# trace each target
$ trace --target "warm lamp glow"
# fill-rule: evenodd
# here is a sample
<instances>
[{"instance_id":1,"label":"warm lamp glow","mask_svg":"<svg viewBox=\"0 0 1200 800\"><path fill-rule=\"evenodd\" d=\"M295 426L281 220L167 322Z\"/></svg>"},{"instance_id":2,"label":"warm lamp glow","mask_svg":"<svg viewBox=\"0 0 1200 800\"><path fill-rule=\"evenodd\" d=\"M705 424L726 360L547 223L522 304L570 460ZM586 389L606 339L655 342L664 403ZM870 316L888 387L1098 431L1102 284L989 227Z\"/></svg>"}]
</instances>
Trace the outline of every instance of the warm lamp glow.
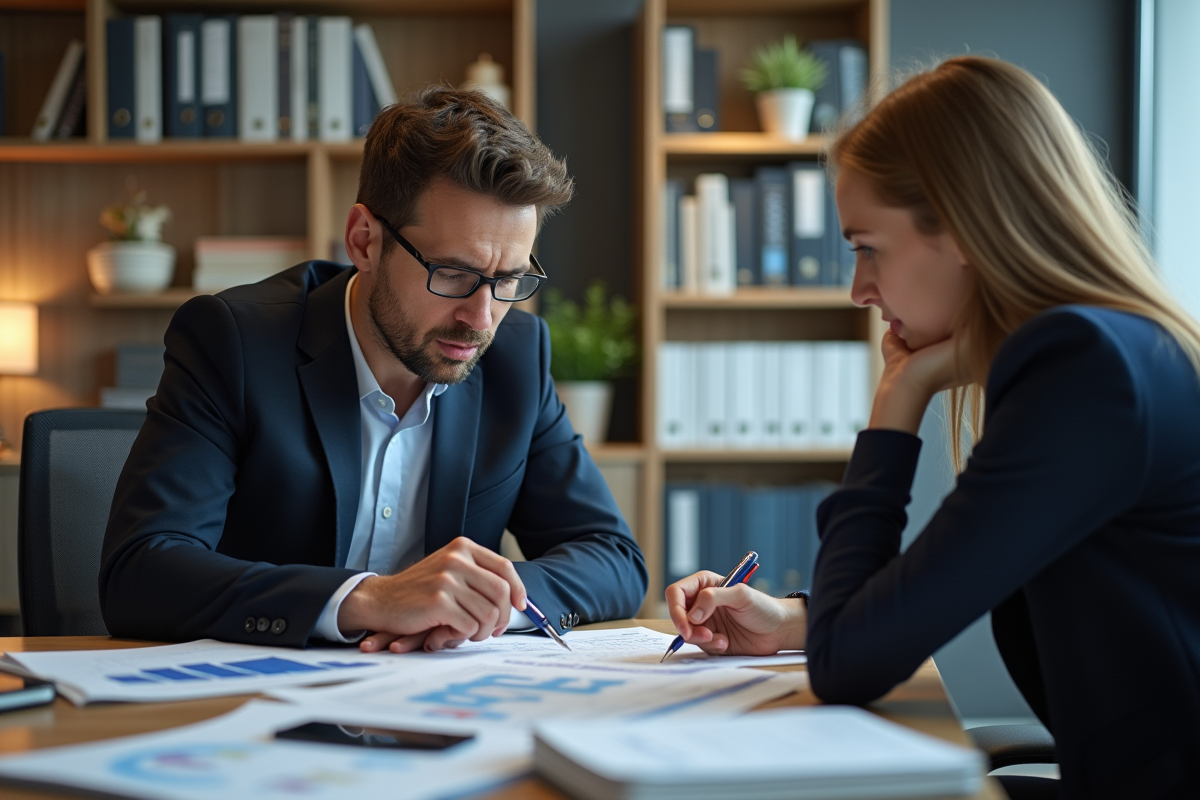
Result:
<instances>
[{"instance_id":1,"label":"warm lamp glow","mask_svg":"<svg viewBox=\"0 0 1200 800\"><path fill-rule=\"evenodd\" d=\"M34 375L38 367L38 316L37 307L34 303L0 301L0 374L21 375Z\"/></svg>"}]
</instances>

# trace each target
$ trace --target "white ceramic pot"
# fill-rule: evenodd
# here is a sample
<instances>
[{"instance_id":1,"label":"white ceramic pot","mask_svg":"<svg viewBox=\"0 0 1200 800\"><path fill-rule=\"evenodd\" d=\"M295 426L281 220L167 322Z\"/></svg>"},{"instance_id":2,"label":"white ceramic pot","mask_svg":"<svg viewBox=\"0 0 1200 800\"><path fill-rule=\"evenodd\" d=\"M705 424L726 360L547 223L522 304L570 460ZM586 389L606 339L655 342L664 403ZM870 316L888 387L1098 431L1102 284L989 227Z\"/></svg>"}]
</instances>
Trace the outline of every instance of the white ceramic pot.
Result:
<instances>
[{"instance_id":1,"label":"white ceramic pot","mask_svg":"<svg viewBox=\"0 0 1200 800\"><path fill-rule=\"evenodd\" d=\"M575 431L582 435L586 445L602 444L606 439L611 412L613 393L613 388L610 383L602 381L572 381L556 383L558 395L566 408L568 417Z\"/></svg>"},{"instance_id":2,"label":"white ceramic pot","mask_svg":"<svg viewBox=\"0 0 1200 800\"><path fill-rule=\"evenodd\" d=\"M791 140L802 140L808 136L815 95L810 89L778 89L757 93L756 100L761 124L766 133Z\"/></svg>"},{"instance_id":3,"label":"white ceramic pot","mask_svg":"<svg viewBox=\"0 0 1200 800\"><path fill-rule=\"evenodd\" d=\"M162 242L142 241L112 241L102 243L88 250L87 257L89 276L96 291L101 294L120 293L154 293L164 291L172 283L176 255L173 247Z\"/></svg>"}]
</instances>

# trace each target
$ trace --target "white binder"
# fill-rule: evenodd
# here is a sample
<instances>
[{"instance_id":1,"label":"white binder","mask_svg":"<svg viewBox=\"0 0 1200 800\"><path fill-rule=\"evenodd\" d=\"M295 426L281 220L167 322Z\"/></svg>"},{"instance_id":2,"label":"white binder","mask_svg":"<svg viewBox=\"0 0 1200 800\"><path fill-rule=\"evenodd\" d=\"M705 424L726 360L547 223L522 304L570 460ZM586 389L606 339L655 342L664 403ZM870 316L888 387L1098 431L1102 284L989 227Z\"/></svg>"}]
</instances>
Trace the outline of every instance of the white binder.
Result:
<instances>
[{"instance_id":1,"label":"white binder","mask_svg":"<svg viewBox=\"0 0 1200 800\"><path fill-rule=\"evenodd\" d=\"M763 448L780 448L783 442L783 407L782 400L783 344L775 342L765 342L758 345L759 361L754 390L759 398L759 446Z\"/></svg>"},{"instance_id":2,"label":"white binder","mask_svg":"<svg viewBox=\"0 0 1200 800\"><path fill-rule=\"evenodd\" d=\"M727 346L727 368L729 404L727 422L727 443L731 448L746 449L759 447L761 439L761 413L758 388L758 377L761 372L760 342L733 342Z\"/></svg>"},{"instance_id":3,"label":"white binder","mask_svg":"<svg viewBox=\"0 0 1200 800\"><path fill-rule=\"evenodd\" d=\"M788 449L800 450L813 448L814 442L814 427L813 344L809 342L789 342L781 345L781 408L782 424L781 445Z\"/></svg>"},{"instance_id":4,"label":"white binder","mask_svg":"<svg viewBox=\"0 0 1200 800\"><path fill-rule=\"evenodd\" d=\"M815 425L813 446L818 449L832 449L845 446L845 440L842 434L842 363L843 343L832 341L814 342L814 413Z\"/></svg>"},{"instance_id":5,"label":"white binder","mask_svg":"<svg viewBox=\"0 0 1200 800\"><path fill-rule=\"evenodd\" d=\"M292 18L290 95L291 123L290 138L295 141L306 141L309 135L307 120L308 96L308 29L310 18L298 15Z\"/></svg>"},{"instance_id":6,"label":"white binder","mask_svg":"<svg viewBox=\"0 0 1200 800\"><path fill-rule=\"evenodd\" d=\"M697 383L698 429L696 437L696 445L701 448L712 449L723 449L726 445L727 411L726 344L719 342L708 342L697 345L697 360L698 376Z\"/></svg>"},{"instance_id":7,"label":"white binder","mask_svg":"<svg viewBox=\"0 0 1200 800\"><path fill-rule=\"evenodd\" d=\"M859 431L865 429L869 421L872 401L872 394L870 390L870 353L868 343L863 341L842 342L842 385L843 389L842 446L853 447Z\"/></svg>"},{"instance_id":8,"label":"white binder","mask_svg":"<svg viewBox=\"0 0 1200 800\"><path fill-rule=\"evenodd\" d=\"M351 141L352 134L352 23L349 17L328 17L318 17L318 81L319 127L320 139L324 141Z\"/></svg>"},{"instance_id":9,"label":"white binder","mask_svg":"<svg viewBox=\"0 0 1200 800\"><path fill-rule=\"evenodd\" d=\"M237 48L238 52L238 137L243 141L275 141L279 134L278 18L273 15L243 15L238 18Z\"/></svg>"},{"instance_id":10,"label":"white binder","mask_svg":"<svg viewBox=\"0 0 1200 800\"><path fill-rule=\"evenodd\" d=\"M157 16L137 16L134 22L135 139L141 143L156 143L162 140L162 45L161 18Z\"/></svg>"}]
</instances>

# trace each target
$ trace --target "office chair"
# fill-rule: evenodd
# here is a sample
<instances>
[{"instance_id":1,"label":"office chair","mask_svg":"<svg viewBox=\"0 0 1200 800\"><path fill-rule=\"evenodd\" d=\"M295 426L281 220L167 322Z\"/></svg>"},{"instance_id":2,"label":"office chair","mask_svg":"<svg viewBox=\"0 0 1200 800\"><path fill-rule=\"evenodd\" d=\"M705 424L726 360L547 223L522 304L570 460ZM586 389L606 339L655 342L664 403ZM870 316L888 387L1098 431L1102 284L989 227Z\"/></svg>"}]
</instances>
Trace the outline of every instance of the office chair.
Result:
<instances>
[{"instance_id":1,"label":"office chair","mask_svg":"<svg viewBox=\"0 0 1200 800\"><path fill-rule=\"evenodd\" d=\"M23 633L27 636L66 635L108 635L99 607L98 580L102 543L117 480L146 414L142 411L101 409L57 409L30 414L25 421L21 463L18 536L19 595Z\"/></svg>"},{"instance_id":2,"label":"office chair","mask_svg":"<svg viewBox=\"0 0 1200 800\"><path fill-rule=\"evenodd\" d=\"M1037 724L983 726L966 730L968 736L978 749L982 750L989 758L989 771L1009 766L1031 764L1057 764L1054 738L1044 726ZM1020 800L1057 797L1057 781L1041 778L1028 778L1021 776L1004 776L1001 780L1009 795Z\"/></svg>"}]
</instances>

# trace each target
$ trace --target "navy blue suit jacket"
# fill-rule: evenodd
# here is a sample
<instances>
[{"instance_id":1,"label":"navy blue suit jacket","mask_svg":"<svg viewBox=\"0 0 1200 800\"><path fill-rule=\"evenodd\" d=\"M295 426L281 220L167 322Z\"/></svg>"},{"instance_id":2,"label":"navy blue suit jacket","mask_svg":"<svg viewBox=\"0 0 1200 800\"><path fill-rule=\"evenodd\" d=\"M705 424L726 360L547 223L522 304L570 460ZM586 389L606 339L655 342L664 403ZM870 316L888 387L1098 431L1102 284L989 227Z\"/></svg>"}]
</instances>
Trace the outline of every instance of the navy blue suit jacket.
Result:
<instances>
[{"instance_id":1,"label":"navy blue suit jacket","mask_svg":"<svg viewBox=\"0 0 1200 800\"><path fill-rule=\"evenodd\" d=\"M997 644L1019 689L1056 738L1064 798L1200 798L1200 382L1192 365L1164 330L1144 317L1091 307L1067 306L1043 312L1012 333L995 356L986 388L986 428L955 488L907 552L898 552L920 440L906 433L874 429L861 433L843 485L817 512L822 539L809 611L808 666L814 691L827 702L865 703L882 696L984 612L992 610Z\"/></svg>"},{"instance_id":2,"label":"navy blue suit jacket","mask_svg":"<svg viewBox=\"0 0 1200 800\"><path fill-rule=\"evenodd\" d=\"M352 269L314 260L264 282L190 300L175 315L166 334L165 372L118 483L104 542L99 588L105 622L112 635L174 641L211 637L232 642L304 646L327 600L353 572L345 568L360 497L361 444L359 395L344 315L344 295ZM530 561L515 565L530 595L553 622L578 613L580 623L632 616L643 601L647 580L642 556L601 475L569 423L549 375L550 347L544 321L513 309L498 327L493 343L466 380L436 398L424 549L429 554L461 535L495 551L507 525ZM247 620L284 621L263 632Z\"/></svg>"}]
</instances>

